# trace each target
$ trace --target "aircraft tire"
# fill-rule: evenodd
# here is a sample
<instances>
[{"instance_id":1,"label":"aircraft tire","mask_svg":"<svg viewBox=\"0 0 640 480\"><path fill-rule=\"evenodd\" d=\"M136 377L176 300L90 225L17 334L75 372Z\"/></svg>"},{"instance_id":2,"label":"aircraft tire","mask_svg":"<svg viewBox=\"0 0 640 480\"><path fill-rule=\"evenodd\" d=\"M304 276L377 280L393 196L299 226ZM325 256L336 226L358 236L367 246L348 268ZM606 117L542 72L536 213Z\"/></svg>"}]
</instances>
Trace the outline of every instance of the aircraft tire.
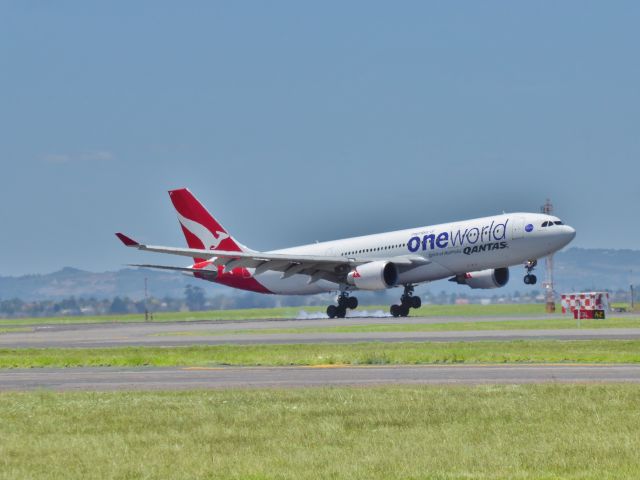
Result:
<instances>
[{"instance_id":1,"label":"aircraft tire","mask_svg":"<svg viewBox=\"0 0 640 480\"><path fill-rule=\"evenodd\" d=\"M338 306L336 309L336 316L339 318L345 318L346 316L346 308L342 306Z\"/></svg>"},{"instance_id":2,"label":"aircraft tire","mask_svg":"<svg viewBox=\"0 0 640 480\"><path fill-rule=\"evenodd\" d=\"M421 302L421 298L418 296L413 296L411 300L411 307L415 309L416 309L420 308L422 304Z\"/></svg>"},{"instance_id":3,"label":"aircraft tire","mask_svg":"<svg viewBox=\"0 0 640 480\"><path fill-rule=\"evenodd\" d=\"M349 297L348 300L348 308L354 310L352 309L356 309L358 306L358 299L355 297Z\"/></svg>"},{"instance_id":4,"label":"aircraft tire","mask_svg":"<svg viewBox=\"0 0 640 480\"><path fill-rule=\"evenodd\" d=\"M390 310L391 315L394 317L398 317L400 316L400 312L401 306L399 305L393 304L395 305L391 305Z\"/></svg>"},{"instance_id":5,"label":"aircraft tire","mask_svg":"<svg viewBox=\"0 0 640 480\"><path fill-rule=\"evenodd\" d=\"M337 307L334 305L329 305L327 308L326 312L328 317L331 318L335 318L337 315Z\"/></svg>"}]
</instances>

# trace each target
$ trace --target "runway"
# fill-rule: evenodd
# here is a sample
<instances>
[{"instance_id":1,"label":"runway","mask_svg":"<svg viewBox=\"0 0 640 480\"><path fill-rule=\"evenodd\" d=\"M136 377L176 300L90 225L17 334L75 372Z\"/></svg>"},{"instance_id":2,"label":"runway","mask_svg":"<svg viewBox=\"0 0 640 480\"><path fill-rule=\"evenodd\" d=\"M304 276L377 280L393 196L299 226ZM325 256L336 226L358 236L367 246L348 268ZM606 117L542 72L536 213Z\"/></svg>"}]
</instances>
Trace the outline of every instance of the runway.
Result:
<instances>
[{"instance_id":1,"label":"runway","mask_svg":"<svg viewBox=\"0 0 640 480\"><path fill-rule=\"evenodd\" d=\"M0 370L0 391L45 389L58 391L75 390L164 390L230 388L255 388L386 385L393 384L418 385L469 385L492 384L567 383L640 383L640 365L481 365L435 366L419 366L303 367L231 367L209 368L88 368L52 369Z\"/></svg>"},{"instance_id":2,"label":"runway","mask_svg":"<svg viewBox=\"0 0 640 480\"><path fill-rule=\"evenodd\" d=\"M0 334L0 348L14 348L81 347L90 348L128 346L174 346L197 345L325 343L388 342L431 342L528 340L541 339L572 340L607 339L640 339L640 328L560 329L528 330L523 329L507 330L426 331L416 332L322 332L270 333L269 329L318 328L344 326L392 324L423 324L542 319L550 317L532 316L515 318L493 317L460 318L442 317L416 317L403 319L383 318L311 319L297 320L259 320L230 322L214 321L159 323L116 323L59 325L37 326L30 332L16 332ZM571 320L567 320L569 326L575 327ZM252 331L243 334L243 330Z\"/></svg>"},{"instance_id":3,"label":"runway","mask_svg":"<svg viewBox=\"0 0 640 480\"><path fill-rule=\"evenodd\" d=\"M627 382L640 383L640 365L470 365L448 366L425 365L421 366L274 367L152 368L89 368L0 370L0 391L41 389L60 390L134 390L335 386L344 385L364 386L371 385L406 384L444 385L455 384L510 384L556 382ZM415 317L402 319L378 318L316 319L176 322L170 323L131 323L48 325L34 327L33 331L0 334L0 348L49 347L93 348L127 346L167 346L248 344L349 343L374 341L385 342L435 342L534 339L582 340L591 339L621 339L640 338L640 328L562 329L528 330L490 330L394 332L311 332L300 330L294 333L271 333L272 330L398 324L412 325L450 323L454 329L456 323L541 319L550 317L530 316L515 319L502 317Z\"/></svg>"}]
</instances>

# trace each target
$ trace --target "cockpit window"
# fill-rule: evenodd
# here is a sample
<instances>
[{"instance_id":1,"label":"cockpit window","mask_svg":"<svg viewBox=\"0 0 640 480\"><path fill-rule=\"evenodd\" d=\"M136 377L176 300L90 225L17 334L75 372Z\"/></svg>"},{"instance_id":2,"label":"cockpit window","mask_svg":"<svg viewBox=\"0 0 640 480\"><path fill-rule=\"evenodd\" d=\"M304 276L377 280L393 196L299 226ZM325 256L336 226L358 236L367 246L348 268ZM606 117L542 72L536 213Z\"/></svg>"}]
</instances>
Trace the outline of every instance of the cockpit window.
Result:
<instances>
[{"instance_id":1,"label":"cockpit window","mask_svg":"<svg viewBox=\"0 0 640 480\"><path fill-rule=\"evenodd\" d=\"M546 221L544 222L543 222L541 226L544 227L548 227L550 222Z\"/></svg>"},{"instance_id":2,"label":"cockpit window","mask_svg":"<svg viewBox=\"0 0 640 480\"><path fill-rule=\"evenodd\" d=\"M561 221L555 221L555 223L554 221L555 225L563 225L563 222Z\"/></svg>"}]
</instances>

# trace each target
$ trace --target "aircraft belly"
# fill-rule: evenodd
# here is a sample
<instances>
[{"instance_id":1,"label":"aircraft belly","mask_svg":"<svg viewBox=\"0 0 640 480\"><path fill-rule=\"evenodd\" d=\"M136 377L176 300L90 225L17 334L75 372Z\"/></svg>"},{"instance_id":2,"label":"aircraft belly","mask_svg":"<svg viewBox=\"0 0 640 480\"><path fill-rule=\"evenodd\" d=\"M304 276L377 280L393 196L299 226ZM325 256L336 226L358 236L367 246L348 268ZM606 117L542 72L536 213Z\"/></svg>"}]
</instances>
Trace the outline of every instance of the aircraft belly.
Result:
<instances>
[{"instance_id":1,"label":"aircraft belly","mask_svg":"<svg viewBox=\"0 0 640 480\"><path fill-rule=\"evenodd\" d=\"M450 269L440 264L433 262L428 264L410 269L404 272L399 272L398 284L413 283L419 283L428 281L432 281L448 277L453 274Z\"/></svg>"},{"instance_id":2,"label":"aircraft belly","mask_svg":"<svg viewBox=\"0 0 640 480\"><path fill-rule=\"evenodd\" d=\"M324 280L320 280L310 284L308 283L310 276L299 274L283 279L281 272L269 271L264 273L260 274L255 277L257 281L263 285L270 291L276 294L293 295L313 294L334 291L338 288L337 284Z\"/></svg>"}]
</instances>

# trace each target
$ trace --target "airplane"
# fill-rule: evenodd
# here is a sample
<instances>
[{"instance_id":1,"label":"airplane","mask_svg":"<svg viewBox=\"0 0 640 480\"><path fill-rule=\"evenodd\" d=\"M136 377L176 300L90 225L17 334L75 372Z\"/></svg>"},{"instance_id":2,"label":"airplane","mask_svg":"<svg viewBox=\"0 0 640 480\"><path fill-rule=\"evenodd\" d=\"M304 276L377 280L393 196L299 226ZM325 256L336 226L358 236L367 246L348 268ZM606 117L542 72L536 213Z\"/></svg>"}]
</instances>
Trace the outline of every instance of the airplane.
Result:
<instances>
[{"instance_id":1,"label":"airplane","mask_svg":"<svg viewBox=\"0 0 640 480\"><path fill-rule=\"evenodd\" d=\"M337 292L337 304L328 306L326 312L330 318L345 318L348 309L357 309L358 301L352 292L383 290L396 287L403 287L400 303L390 306L390 313L395 317L407 317L411 308L421 307L421 299L413 293L418 284L447 278L451 281L475 289L489 289L503 287L509 280L509 266L525 265L524 284L532 285L538 282L534 272L538 259L556 252L571 242L576 234L575 229L565 224L557 217L538 213L513 213L317 243L264 252L253 250L238 242L206 209L187 188L168 191L189 248L180 248L142 244L121 233L115 233L125 246L152 252L191 257L194 263L186 267L146 264L136 264L131 266L161 269L185 273L194 277L239 289L267 294L298 295Z\"/></svg>"}]
</instances>

